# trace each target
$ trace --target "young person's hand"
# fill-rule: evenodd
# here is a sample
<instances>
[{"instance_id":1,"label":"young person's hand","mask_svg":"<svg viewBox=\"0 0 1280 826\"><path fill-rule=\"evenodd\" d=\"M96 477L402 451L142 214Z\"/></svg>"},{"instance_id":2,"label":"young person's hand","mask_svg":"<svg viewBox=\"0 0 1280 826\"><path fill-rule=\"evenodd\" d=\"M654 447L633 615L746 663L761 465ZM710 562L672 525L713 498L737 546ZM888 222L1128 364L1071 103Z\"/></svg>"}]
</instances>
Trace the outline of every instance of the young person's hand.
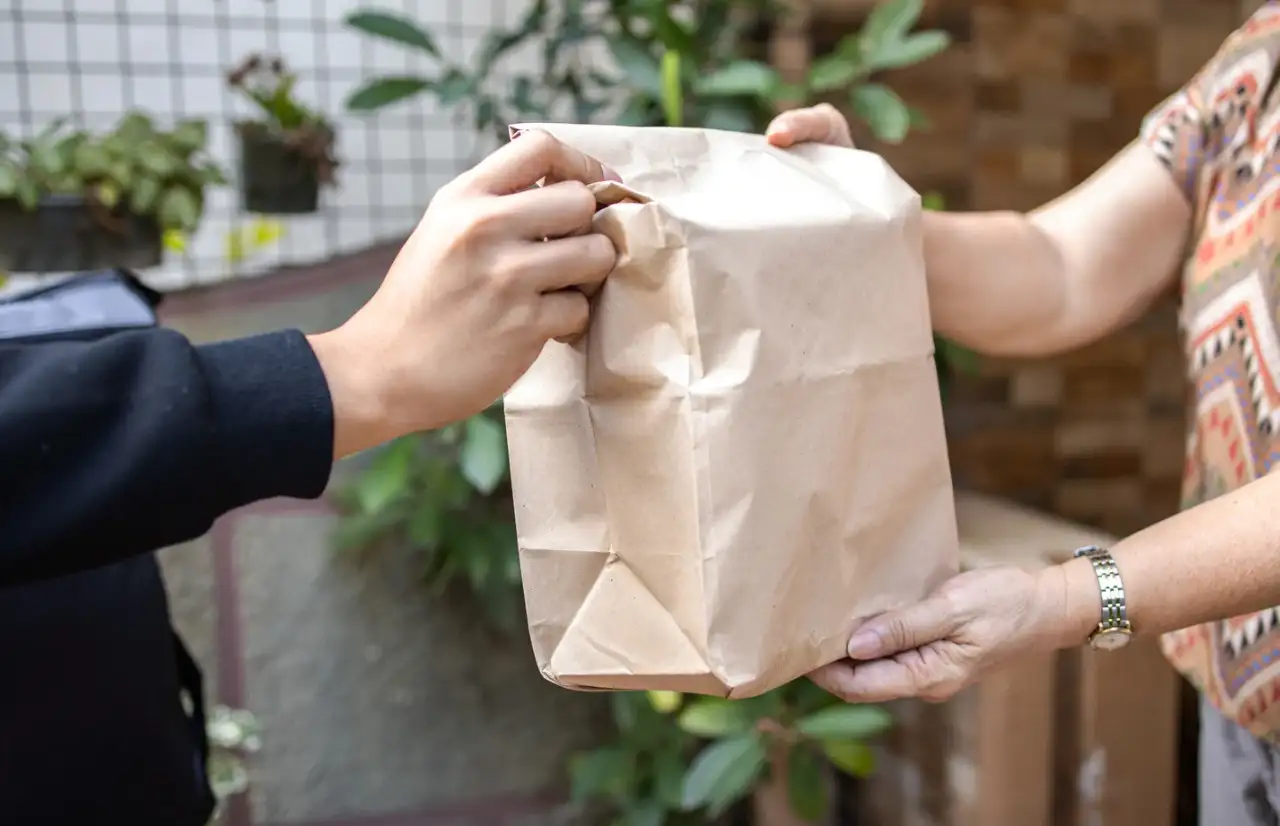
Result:
<instances>
[{"instance_id":1,"label":"young person's hand","mask_svg":"<svg viewBox=\"0 0 1280 826\"><path fill-rule=\"evenodd\" d=\"M778 115L766 129L766 136L771 144L780 148L786 148L803 143L820 143L850 148L854 147L848 122L834 106L824 103L810 107L791 110Z\"/></svg>"},{"instance_id":2,"label":"young person's hand","mask_svg":"<svg viewBox=\"0 0 1280 826\"><path fill-rule=\"evenodd\" d=\"M548 340L581 334L588 321L588 301L582 289L599 284L614 267L617 252L607 237L590 229L597 202L586 185L618 177L596 161L542 132L530 131L506 145L440 190L370 301L339 329L310 338L330 386L335 416L335 456L343 456L404 434L433 428L473 415L497 400L531 365Z\"/></svg>"}]
</instances>

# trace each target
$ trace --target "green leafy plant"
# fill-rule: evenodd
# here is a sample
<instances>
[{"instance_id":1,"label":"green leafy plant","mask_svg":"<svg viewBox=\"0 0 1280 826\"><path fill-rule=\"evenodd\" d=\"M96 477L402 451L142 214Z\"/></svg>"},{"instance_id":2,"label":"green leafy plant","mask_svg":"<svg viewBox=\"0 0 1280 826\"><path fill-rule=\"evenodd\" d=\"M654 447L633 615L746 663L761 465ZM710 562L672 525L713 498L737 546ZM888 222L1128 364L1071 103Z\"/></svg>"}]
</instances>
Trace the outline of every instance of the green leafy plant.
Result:
<instances>
[{"instance_id":1,"label":"green leafy plant","mask_svg":"<svg viewBox=\"0 0 1280 826\"><path fill-rule=\"evenodd\" d=\"M372 453L367 467L339 494L345 517L338 531L339 545L349 548L366 547L390 541L407 546L424 554L424 579L436 594L455 583L464 583L487 617L498 629L515 630L522 619L519 568L511 503L505 434L499 405L485 413L434 432L404 437Z\"/></svg>"},{"instance_id":2,"label":"green leafy plant","mask_svg":"<svg viewBox=\"0 0 1280 826\"><path fill-rule=\"evenodd\" d=\"M738 701L702 697L691 700L676 718L680 729L709 741L692 762L684 779L682 801L686 809L702 807L713 817L751 793L764 776L785 789L793 811L803 820L818 821L829 811L832 770L860 778L869 776L875 769L875 755L868 741L887 730L893 723L888 713L877 706L845 705L803 679L756 698Z\"/></svg>"},{"instance_id":3,"label":"green leafy plant","mask_svg":"<svg viewBox=\"0 0 1280 826\"><path fill-rule=\"evenodd\" d=\"M879 71L912 65L947 48L949 36L941 31L912 32L921 12L922 0L894 0L875 7L862 30L844 37L832 53L817 59L800 84L785 83L774 68L747 54L761 45L751 38L766 20L785 12L769 0L565 0L559 3L535 0L516 28L490 32L471 67L447 62L430 33L400 13L368 9L352 13L346 20L354 29L426 55L437 67L433 74L374 78L352 93L347 107L359 111L376 110L425 93L435 95L441 105L467 104L476 129L505 137L507 124L528 120L595 120L637 125L687 125L743 131L760 130L781 104L797 105L831 98L843 102L883 140L896 142L925 121L886 86L872 79ZM531 73L497 72L503 57L524 45L541 46L541 68ZM616 65L608 72L584 59L582 47L594 42L606 44Z\"/></svg>"},{"instance_id":4,"label":"green leafy plant","mask_svg":"<svg viewBox=\"0 0 1280 826\"><path fill-rule=\"evenodd\" d=\"M692 826L702 821L701 812L687 810L683 802L684 779L697 746L696 738L675 725L673 714L683 701L681 695L669 692L621 692L610 696L617 736L612 743L575 755L570 762L571 793L574 801L598 804L614 815L616 826Z\"/></svg>"},{"instance_id":5,"label":"green leafy plant","mask_svg":"<svg viewBox=\"0 0 1280 826\"><path fill-rule=\"evenodd\" d=\"M258 109L261 118L237 122L236 128L241 131L255 131L273 136L314 166L320 184L333 184L338 161L334 153L335 133L330 123L318 112L302 104L295 95L297 76L288 70L281 58L252 54L228 74L227 81L230 88L240 94Z\"/></svg>"},{"instance_id":6,"label":"green leafy plant","mask_svg":"<svg viewBox=\"0 0 1280 826\"><path fill-rule=\"evenodd\" d=\"M13 200L29 211L37 209L42 198L52 195L83 196L95 218L109 229L117 228L122 214L154 219L163 230L189 234L198 227L203 212L205 187L227 182L222 169L206 155L207 123L197 119L181 121L171 130L159 129L146 114L136 112L126 115L111 132L97 136L83 130L67 130L65 119L53 122L31 139L16 141L0 135L0 200Z\"/></svg>"},{"instance_id":7,"label":"green leafy plant","mask_svg":"<svg viewBox=\"0 0 1280 826\"><path fill-rule=\"evenodd\" d=\"M206 723L206 728L210 749L207 773L216 802L216 807L209 823L218 822L223 805L232 796L244 793L249 787L249 775L246 766L247 757L259 751L261 747L261 731L255 716L246 710L217 706L211 710Z\"/></svg>"},{"instance_id":8,"label":"green leafy plant","mask_svg":"<svg viewBox=\"0 0 1280 826\"><path fill-rule=\"evenodd\" d=\"M611 744L575 756L570 766L575 799L607 803L622 826L662 826L714 820L768 783L784 791L791 809L802 821L819 822L830 809L834 771L863 779L875 770L875 753L870 742L891 726L889 713L875 706L843 704L803 679L755 698L738 700L686 696L668 692L628 692L611 696L619 738Z\"/></svg>"}]
</instances>

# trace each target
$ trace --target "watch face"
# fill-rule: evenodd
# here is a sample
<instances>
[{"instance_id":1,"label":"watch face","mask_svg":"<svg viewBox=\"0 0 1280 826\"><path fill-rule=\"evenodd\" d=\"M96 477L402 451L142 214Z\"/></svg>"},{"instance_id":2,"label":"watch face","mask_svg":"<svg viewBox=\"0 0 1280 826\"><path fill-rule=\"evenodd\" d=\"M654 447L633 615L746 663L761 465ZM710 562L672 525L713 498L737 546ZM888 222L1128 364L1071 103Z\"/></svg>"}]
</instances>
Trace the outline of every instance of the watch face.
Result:
<instances>
[{"instance_id":1,"label":"watch face","mask_svg":"<svg viewBox=\"0 0 1280 826\"><path fill-rule=\"evenodd\" d=\"M1129 641L1130 636L1129 632L1119 629L1110 629L1096 634L1092 641L1092 646L1097 649L1108 651L1115 650L1124 647Z\"/></svg>"}]
</instances>

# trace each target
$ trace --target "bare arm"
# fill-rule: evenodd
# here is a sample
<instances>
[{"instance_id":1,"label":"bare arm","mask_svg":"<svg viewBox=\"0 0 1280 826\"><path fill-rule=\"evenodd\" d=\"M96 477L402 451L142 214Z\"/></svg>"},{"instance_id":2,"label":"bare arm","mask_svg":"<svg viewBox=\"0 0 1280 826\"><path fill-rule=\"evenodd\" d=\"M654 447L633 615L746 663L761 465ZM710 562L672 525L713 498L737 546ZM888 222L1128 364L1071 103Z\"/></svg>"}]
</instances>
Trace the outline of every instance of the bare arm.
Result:
<instances>
[{"instance_id":1,"label":"bare arm","mask_svg":"<svg viewBox=\"0 0 1280 826\"><path fill-rule=\"evenodd\" d=\"M1066 351L1098 339L1138 317L1175 277L1183 255L1191 217L1190 207L1166 170L1146 147L1133 143L1088 180L1055 201L1027 215L1009 212L926 214L924 225L924 243L934 327L943 335L982 353L1011 356L1036 356Z\"/></svg>"},{"instance_id":2,"label":"bare arm","mask_svg":"<svg viewBox=\"0 0 1280 826\"><path fill-rule=\"evenodd\" d=\"M879 702L907 696L943 700L1010 660L1026 655L1082 645L1100 620L1099 585L1088 560L1076 559L1035 573L1016 567L979 568L956 576L922 602L874 616L857 628L849 643L850 659L829 665L812 675L816 682L850 702ZM1280 475L1273 474L1152 526L1116 544L1112 550L1124 582L1128 612L1135 634L1150 636L1276 605L1280 584Z\"/></svg>"},{"instance_id":3,"label":"bare arm","mask_svg":"<svg viewBox=\"0 0 1280 826\"><path fill-rule=\"evenodd\" d=\"M924 248L933 325L939 333L979 352L994 355L1033 357L1066 351L1101 338L1139 316L1177 275L1191 221L1191 210L1182 192L1148 148L1136 143L1125 149L1091 178L1053 202L1027 215L1014 212L926 213L924 223ZM781 114L769 128L769 140L781 148L808 141L852 146L846 121L832 107L822 105Z\"/></svg>"},{"instance_id":4,"label":"bare arm","mask_svg":"<svg viewBox=\"0 0 1280 826\"><path fill-rule=\"evenodd\" d=\"M1136 634L1153 635L1275 606L1280 590L1280 476L1272 474L1162 521L1117 543L1112 550L1125 584L1129 614ZM1058 648L1078 645L1098 622L1100 603L1098 585L1087 560L1074 560L1041 573L1042 587L1057 598L1048 603L1060 607L1046 614L1046 632Z\"/></svg>"}]
</instances>

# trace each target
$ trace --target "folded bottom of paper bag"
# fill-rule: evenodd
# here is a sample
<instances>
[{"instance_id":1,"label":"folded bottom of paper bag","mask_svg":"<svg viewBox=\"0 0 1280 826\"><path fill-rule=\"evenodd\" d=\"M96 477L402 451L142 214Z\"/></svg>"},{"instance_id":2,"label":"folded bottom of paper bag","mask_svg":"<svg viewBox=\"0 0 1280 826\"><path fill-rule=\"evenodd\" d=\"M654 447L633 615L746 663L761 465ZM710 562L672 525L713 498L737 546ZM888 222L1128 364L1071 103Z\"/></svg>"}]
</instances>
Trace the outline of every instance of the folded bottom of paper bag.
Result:
<instances>
[{"instance_id":1,"label":"folded bottom of paper bag","mask_svg":"<svg viewBox=\"0 0 1280 826\"><path fill-rule=\"evenodd\" d=\"M695 645L688 631L678 625L674 616L623 560L614 555L578 553L558 556L562 567L572 562L599 572L581 579L593 582L573 617L539 666L544 678L564 688L582 691L663 690L722 697L741 698L754 696L803 675L817 665L837 660L844 654L847 627L813 640L765 668L756 663L725 669L701 646ZM526 562L534 562L540 553L526 550Z\"/></svg>"},{"instance_id":2,"label":"folded bottom of paper bag","mask_svg":"<svg viewBox=\"0 0 1280 826\"><path fill-rule=\"evenodd\" d=\"M656 690L722 697L739 697L727 686L712 674L682 674L604 675L596 674L586 675L556 674L544 668L541 673L545 679L559 686L570 690L587 692Z\"/></svg>"}]
</instances>

